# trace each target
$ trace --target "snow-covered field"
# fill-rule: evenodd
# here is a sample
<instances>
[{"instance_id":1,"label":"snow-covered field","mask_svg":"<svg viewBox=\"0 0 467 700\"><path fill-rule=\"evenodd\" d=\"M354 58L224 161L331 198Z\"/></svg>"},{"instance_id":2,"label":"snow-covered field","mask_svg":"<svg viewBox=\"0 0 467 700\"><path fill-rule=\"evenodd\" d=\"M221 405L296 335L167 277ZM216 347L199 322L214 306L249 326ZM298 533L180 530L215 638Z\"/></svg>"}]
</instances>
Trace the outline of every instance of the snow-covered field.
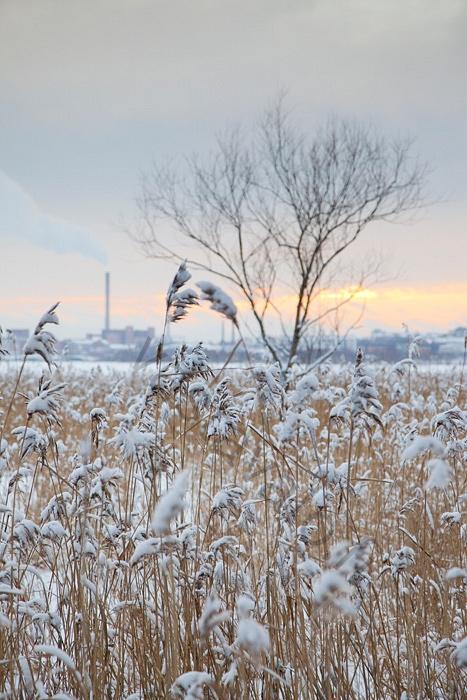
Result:
<instances>
[{"instance_id":1,"label":"snow-covered field","mask_svg":"<svg viewBox=\"0 0 467 700\"><path fill-rule=\"evenodd\" d=\"M134 372L125 367L50 366L27 361L22 369L4 357L0 377L0 698L8 698L338 698L464 698L467 679L467 523L467 421L463 367L422 368L413 357L394 366L369 367L359 353L352 367L323 364L311 372L297 366L284 381L275 365L213 372L201 345L176 351L171 362ZM53 360L53 347L41 333L56 318L51 310L28 348L41 359Z\"/></svg>"},{"instance_id":2,"label":"snow-covered field","mask_svg":"<svg viewBox=\"0 0 467 700\"><path fill-rule=\"evenodd\" d=\"M85 374L85 373L99 368L106 373L118 373L125 374L130 373L136 370L140 371L144 370L145 365L127 362L109 361L70 361L65 360L57 362L57 365L63 373L76 371ZM0 375L9 375L19 371L23 360L14 360L10 359L0 362ZM30 361L28 365L29 372L39 375L43 372L44 366L42 361L39 360L35 361Z\"/></svg>"}]
</instances>

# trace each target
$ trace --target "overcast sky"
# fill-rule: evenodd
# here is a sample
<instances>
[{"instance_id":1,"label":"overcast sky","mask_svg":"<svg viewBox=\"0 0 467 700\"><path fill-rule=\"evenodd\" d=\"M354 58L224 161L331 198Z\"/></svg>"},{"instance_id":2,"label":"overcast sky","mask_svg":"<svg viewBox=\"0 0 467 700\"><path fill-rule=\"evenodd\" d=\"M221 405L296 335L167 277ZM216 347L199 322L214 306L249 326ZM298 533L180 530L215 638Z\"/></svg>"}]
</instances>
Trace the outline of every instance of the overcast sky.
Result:
<instances>
[{"instance_id":1,"label":"overcast sky","mask_svg":"<svg viewBox=\"0 0 467 700\"><path fill-rule=\"evenodd\" d=\"M104 270L112 272L112 325L159 325L162 295L174 271L170 266L144 259L119 225L122 216L131 221L140 174L156 159L188 151L208 149L216 133L229 125L254 123L263 108L283 89L288 89L288 103L303 127L311 129L330 114L369 120L389 134L412 134L419 154L431 164L430 197L440 201L419 214L416 222L370 229L359 244L360 255L376 249L387 255L387 281L368 296L365 329L377 326L398 329L403 321L420 330L467 324L467 4L462 0L96 0L0 0L0 323L5 326L31 327L37 315L56 300L62 299L62 337L98 330L102 327ZM196 322L190 321L177 331L194 339L202 325L202 337L219 335L219 322L203 311Z\"/></svg>"}]
</instances>

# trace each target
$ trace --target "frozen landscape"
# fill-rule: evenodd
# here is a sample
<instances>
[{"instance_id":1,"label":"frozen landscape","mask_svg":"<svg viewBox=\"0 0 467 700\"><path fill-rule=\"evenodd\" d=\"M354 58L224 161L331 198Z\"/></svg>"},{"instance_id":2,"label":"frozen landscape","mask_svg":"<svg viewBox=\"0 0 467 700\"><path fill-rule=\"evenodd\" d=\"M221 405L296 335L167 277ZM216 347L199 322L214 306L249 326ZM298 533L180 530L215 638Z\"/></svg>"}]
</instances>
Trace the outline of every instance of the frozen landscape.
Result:
<instances>
[{"instance_id":1,"label":"frozen landscape","mask_svg":"<svg viewBox=\"0 0 467 700\"><path fill-rule=\"evenodd\" d=\"M171 0L1 0L0 17L0 700L467 700L467 90L467 0Z\"/></svg>"},{"instance_id":2,"label":"frozen landscape","mask_svg":"<svg viewBox=\"0 0 467 700\"><path fill-rule=\"evenodd\" d=\"M466 596L467 572L467 414L465 410L465 363L419 372L417 342L407 347L407 358L393 365L367 366L361 350L350 365L293 366L285 375L276 364L212 369L201 343L178 348L169 362L159 360L145 369L54 367L55 337L49 329L59 321L55 305L41 319L25 347L24 362L1 373L0 493L1 497L0 585L0 697L9 698L285 698L463 698L467 679ZM167 294L167 323L187 313L196 300L185 285L190 275L182 264ZM213 285L207 297L217 312L236 320L236 308L229 296Z\"/></svg>"}]
</instances>

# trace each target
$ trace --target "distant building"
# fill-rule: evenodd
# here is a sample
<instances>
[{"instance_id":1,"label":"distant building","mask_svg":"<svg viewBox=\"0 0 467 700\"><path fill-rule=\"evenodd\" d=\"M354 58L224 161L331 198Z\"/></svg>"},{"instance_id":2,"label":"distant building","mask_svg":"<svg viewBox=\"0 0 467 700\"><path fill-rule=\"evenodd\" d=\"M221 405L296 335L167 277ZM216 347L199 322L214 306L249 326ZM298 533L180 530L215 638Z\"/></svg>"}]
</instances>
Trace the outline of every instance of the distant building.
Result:
<instances>
[{"instance_id":1,"label":"distant building","mask_svg":"<svg viewBox=\"0 0 467 700\"><path fill-rule=\"evenodd\" d=\"M465 346L467 335L467 328L463 327L459 327L447 333L438 335L437 334L436 339L439 346L439 352L444 355L451 357L455 356L459 356L463 354L465 350Z\"/></svg>"},{"instance_id":2,"label":"distant building","mask_svg":"<svg viewBox=\"0 0 467 700\"><path fill-rule=\"evenodd\" d=\"M408 346L408 340L406 335L394 333L389 333L376 329L371 334L369 337L360 338L358 344L363 350L366 356L369 360L374 359L390 362L397 361L407 356Z\"/></svg>"},{"instance_id":3,"label":"distant building","mask_svg":"<svg viewBox=\"0 0 467 700\"><path fill-rule=\"evenodd\" d=\"M64 357L70 360L125 361L132 361L141 360L150 356L155 344L155 332L153 327L145 330L139 330L129 326L123 329L105 329L99 334L88 333L83 339L69 339L60 343Z\"/></svg>"},{"instance_id":4,"label":"distant building","mask_svg":"<svg viewBox=\"0 0 467 700\"><path fill-rule=\"evenodd\" d=\"M103 329L101 335L102 338L110 344L117 344L135 347L142 347L147 340L153 342L155 338L155 327L149 327L145 330L135 329L131 326L128 326L122 329Z\"/></svg>"},{"instance_id":5,"label":"distant building","mask_svg":"<svg viewBox=\"0 0 467 700\"><path fill-rule=\"evenodd\" d=\"M139 356L141 352L154 345L155 341L155 327L149 327L146 329L136 329L132 326L127 326L122 329L116 329L111 327L110 309L111 305L110 276L110 272L105 272L105 316L104 327L99 337L91 335L86 336L86 342L90 341L94 354L96 351L99 356L106 354L106 359L133 359Z\"/></svg>"}]
</instances>

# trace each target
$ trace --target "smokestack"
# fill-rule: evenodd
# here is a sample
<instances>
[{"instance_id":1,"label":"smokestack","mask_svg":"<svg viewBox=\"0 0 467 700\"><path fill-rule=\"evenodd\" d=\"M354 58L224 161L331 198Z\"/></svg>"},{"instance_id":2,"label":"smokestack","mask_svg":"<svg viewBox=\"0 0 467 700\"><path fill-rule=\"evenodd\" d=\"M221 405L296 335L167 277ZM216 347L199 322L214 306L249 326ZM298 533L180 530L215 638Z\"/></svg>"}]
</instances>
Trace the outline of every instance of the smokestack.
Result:
<instances>
[{"instance_id":1,"label":"smokestack","mask_svg":"<svg viewBox=\"0 0 467 700\"><path fill-rule=\"evenodd\" d=\"M105 329L106 331L110 330L110 273L106 271L105 276Z\"/></svg>"}]
</instances>

